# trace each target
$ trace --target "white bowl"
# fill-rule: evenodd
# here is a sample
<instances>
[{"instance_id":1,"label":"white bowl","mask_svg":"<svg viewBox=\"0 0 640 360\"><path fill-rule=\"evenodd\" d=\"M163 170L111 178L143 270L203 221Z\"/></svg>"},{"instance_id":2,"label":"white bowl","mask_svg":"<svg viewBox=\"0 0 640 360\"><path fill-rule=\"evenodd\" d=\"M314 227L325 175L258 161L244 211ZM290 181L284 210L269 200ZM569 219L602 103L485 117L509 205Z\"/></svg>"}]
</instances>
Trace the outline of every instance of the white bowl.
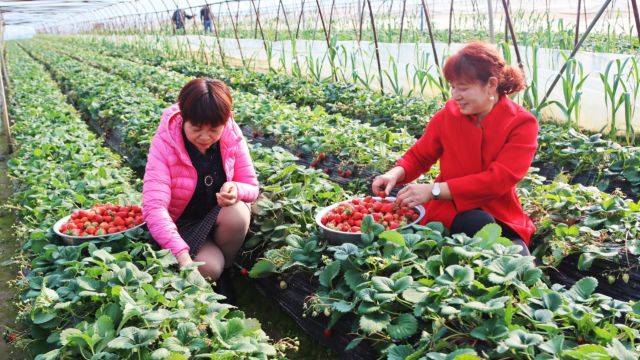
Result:
<instances>
[{"instance_id":1,"label":"white bowl","mask_svg":"<svg viewBox=\"0 0 640 360\"><path fill-rule=\"evenodd\" d=\"M360 242L362 233L343 232L329 228L322 224L321 220L329 211L343 203L349 202L354 199L351 199L342 201L323 208L316 214L315 219L316 223L321 229L324 237L329 243L340 244L347 242L354 243ZM413 208L418 212L419 215L417 219L395 230L401 230L407 228L420 222L426 213L424 208L421 204ZM396 197L385 197L386 200L394 201ZM381 200L381 197L372 197L376 200Z\"/></svg>"},{"instance_id":2,"label":"white bowl","mask_svg":"<svg viewBox=\"0 0 640 360\"><path fill-rule=\"evenodd\" d=\"M104 240L119 234L123 234L135 229L136 229L146 224L144 222L126 230L110 234L89 236L82 236L68 235L63 233L59 231L60 227L64 224L70 219L71 215L67 215L61 219L56 222L53 226L53 230L56 235L60 236L65 244L70 245L75 245L87 241L100 239Z\"/></svg>"}]
</instances>

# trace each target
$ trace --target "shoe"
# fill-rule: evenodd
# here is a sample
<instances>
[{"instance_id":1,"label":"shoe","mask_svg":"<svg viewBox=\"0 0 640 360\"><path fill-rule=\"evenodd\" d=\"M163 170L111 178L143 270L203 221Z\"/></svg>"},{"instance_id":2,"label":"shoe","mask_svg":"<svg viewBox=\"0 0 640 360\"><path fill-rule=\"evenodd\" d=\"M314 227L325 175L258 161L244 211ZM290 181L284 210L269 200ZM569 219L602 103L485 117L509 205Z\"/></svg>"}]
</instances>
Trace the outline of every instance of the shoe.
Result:
<instances>
[{"instance_id":1,"label":"shoe","mask_svg":"<svg viewBox=\"0 0 640 360\"><path fill-rule=\"evenodd\" d=\"M221 301L231 305L236 305L236 298L234 289L230 274L230 269L225 269L222 273L220 277L216 282L214 289L215 292L226 297L226 300Z\"/></svg>"}]
</instances>

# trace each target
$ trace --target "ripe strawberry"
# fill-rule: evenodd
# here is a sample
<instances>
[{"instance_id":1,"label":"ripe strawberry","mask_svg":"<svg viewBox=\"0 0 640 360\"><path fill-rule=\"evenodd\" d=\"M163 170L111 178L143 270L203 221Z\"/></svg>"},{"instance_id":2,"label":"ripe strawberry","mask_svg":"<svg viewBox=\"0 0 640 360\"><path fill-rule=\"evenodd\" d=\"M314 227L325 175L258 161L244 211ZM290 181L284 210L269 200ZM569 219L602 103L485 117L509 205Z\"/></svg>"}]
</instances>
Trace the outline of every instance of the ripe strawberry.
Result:
<instances>
[{"instance_id":1,"label":"ripe strawberry","mask_svg":"<svg viewBox=\"0 0 640 360\"><path fill-rule=\"evenodd\" d=\"M344 177L351 177L352 173L353 172L349 169L347 169L344 173Z\"/></svg>"},{"instance_id":2,"label":"ripe strawberry","mask_svg":"<svg viewBox=\"0 0 640 360\"><path fill-rule=\"evenodd\" d=\"M9 344L13 343L16 339L17 338L17 334L16 332L13 332L9 333L6 339L6 342Z\"/></svg>"},{"instance_id":3,"label":"ripe strawberry","mask_svg":"<svg viewBox=\"0 0 640 360\"><path fill-rule=\"evenodd\" d=\"M247 277L249 275L249 271L248 269L243 267L240 271L240 274L245 277Z\"/></svg>"},{"instance_id":4,"label":"ripe strawberry","mask_svg":"<svg viewBox=\"0 0 640 360\"><path fill-rule=\"evenodd\" d=\"M380 197L384 199L387 196L385 191L378 191L377 195Z\"/></svg>"},{"instance_id":5,"label":"ripe strawberry","mask_svg":"<svg viewBox=\"0 0 640 360\"><path fill-rule=\"evenodd\" d=\"M330 328L325 328L323 332L323 335L326 337L331 337L332 335L332 329Z\"/></svg>"}]
</instances>

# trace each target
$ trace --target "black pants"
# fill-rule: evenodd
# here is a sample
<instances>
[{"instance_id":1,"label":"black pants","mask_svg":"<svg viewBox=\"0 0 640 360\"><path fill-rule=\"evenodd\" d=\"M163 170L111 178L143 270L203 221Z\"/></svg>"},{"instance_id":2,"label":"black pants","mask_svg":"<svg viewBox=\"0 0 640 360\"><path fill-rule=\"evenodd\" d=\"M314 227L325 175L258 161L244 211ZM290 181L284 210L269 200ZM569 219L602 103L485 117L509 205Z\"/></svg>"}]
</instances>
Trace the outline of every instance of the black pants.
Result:
<instances>
[{"instance_id":1,"label":"black pants","mask_svg":"<svg viewBox=\"0 0 640 360\"><path fill-rule=\"evenodd\" d=\"M475 209L458 214L454 219L450 230L451 234L463 233L471 237L486 225L492 223L498 223L502 228L502 236L508 238L515 244L520 245L523 249L520 253L521 255L526 256L530 255L529 249L520 236L507 226L497 222L493 216L483 210Z\"/></svg>"}]
</instances>

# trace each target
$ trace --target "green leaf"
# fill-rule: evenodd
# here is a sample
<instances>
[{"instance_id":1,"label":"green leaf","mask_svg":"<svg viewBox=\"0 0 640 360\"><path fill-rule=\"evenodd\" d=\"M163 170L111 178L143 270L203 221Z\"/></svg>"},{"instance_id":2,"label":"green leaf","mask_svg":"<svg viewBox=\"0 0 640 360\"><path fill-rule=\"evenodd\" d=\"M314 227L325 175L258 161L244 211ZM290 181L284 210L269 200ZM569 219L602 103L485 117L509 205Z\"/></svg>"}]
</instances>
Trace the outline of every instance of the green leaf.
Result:
<instances>
[{"instance_id":1,"label":"green leaf","mask_svg":"<svg viewBox=\"0 0 640 360\"><path fill-rule=\"evenodd\" d=\"M31 319L34 324L38 324L39 325L44 324L56 318L58 314L54 311L47 309L40 308L36 308L32 311L31 315Z\"/></svg>"},{"instance_id":2,"label":"green leaf","mask_svg":"<svg viewBox=\"0 0 640 360\"><path fill-rule=\"evenodd\" d=\"M348 259L347 258L351 255L358 254L360 250L357 246L351 243L345 243L339 246L328 248L330 249L327 250L334 251L334 255L335 259L343 261Z\"/></svg>"},{"instance_id":3,"label":"green leaf","mask_svg":"<svg viewBox=\"0 0 640 360\"><path fill-rule=\"evenodd\" d=\"M393 345L393 347L388 351L387 356L387 360L404 360L409 356L414 353L414 352L413 348L409 345Z\"/></svg>"},{"instance_id":4,"label":"green leaf","mask_svg":"<svg viewBox=\"0 0 640 360\"><path fill-rule=\"evenodd\" d=\"M484 303L476 301L471 301L463 304L463 307L466 308L471 309L485 313L492 313L505 308L505 302L511 298L509 296L501 297L489 300L488 302Z\"/></svg>"},{"instance_id":5,"label":"green leaf","mask_svg":"<svg viewBox=\"0 0 640 360\"><path fill-rule=\"evenodd\" d=\"M555 312L562 304L562 297L556 292L549 292L551 293L544 294L542 298L545 308L551 311Z\"/></svg>"},{"instance_id":6,"label":"green leaf","mask_svg":"<svg viewBox=\"0 0 640 360\"><path fill-rule=\"evenodd\" d=\"M571 350L568 350L562 353L563 357L579 360L607 360L611 359L606 350L603 346L594 344L583 344Z\"/></svg>"},{"instance_id":7,"label":"green leaf","mask_svg":"<svg viewBox=\"0 0 640 360\"><path fill-rule=\"evenodd\" d=\"M351 269L345 272L344 276L343 276L346 283L352 291L357 291L358 286L365 281L364 277L363 277L361 272L359 270Z\"/></svg>"},{"instance_id":8,"label":"green leaf","mask_svg":"<svg viewBox=\"0 0 640 360\"><path fill-rule=\"evenodd\" d=\"M472 269L466 266L454 265L449 265L444 271L444 273L436 278L436 283L443 285L454 285L461 286L468 285L472 283L474 279L474 273Z\"/></svg>"},{"instance_id":9,"label":"green leaf","mask_svg":"<svg viewBox=\"0 0 640 360\"><path fill-rule=\"evenodd\" d=\"M416 333L417 329L417 319L413 315L406 313L400 315L391 321L387 326L387 331L390 336L395 340L402 340L407 338L411 336Z\"/></svg>"},{"instance_id":10,"label":"green leaf","mask_svg":"<svg viewBox=\"0 0 640 360\"><path fill-rule=\"evenodd\" d=\"M596 258L596 255L592 253L588 252L585 252L580 255L578 262L578 269L582 271L588 270L591 266L593 262Z\"/></svg>"},{"instance_id":11,"label":"green leaf","mask_svg":"<svg viewBox=\"0 0 640 360\"><path fill-rule=\"evenodd\" d=\"M337 276L340 270L340 263L337 261L333 261L325 267L322 271L319 276L319 280L320 284L328 288L331 288L333 279Z\"/></svg>"},{"instance_id":12,"label":"green leaf","mask_svg":"<svg viewBox=\"0 0 640 360\"><path fill-rule=\"evenodd\" d=\"M598 283L596 279L592 277L584 277L573 285L567 293L569 295L576 301L580 302L584 302L588 300L596 289Z\"/></svg>"},{"instance_id":13,"label":"green leaf","mask_svg":"<svg viewBox=\"0 0 640 360\"><path fill-rule=\"evenodd\" d=\"M333 302L331 305L333 309L341 313L347 313L351 311L354 308L355 304L353 303L347 302L343 300L339 300L341 301Z\"/></svg>"},{"instance_id":14,"label":"green leaf","mask_svg":"<svg viewBox=\"0 0 640 360\"><path fill-rule=\"evenodd\" d=\"M553 355L561 355L564 350L564 340L565 340L564 336L560 335L561 336L554 336L549 340L539 345L538 344L538 348L543 351Z\"/></svg>"},{"instance_id":15,"label":"green leaf","mask_svg":"<svg viewBox=\"0 0 640 360\"><path fill-rule=\"evenodd\" d=\"M511 241L507 239L501 237L502 229L500 225L493 223L486 225L475 234L474 233L474 237L478 237L483 240L477 245L484 249L490 249L496 244L500 244L506 246L512 245Z\"/></svg>"},{"instance_id":16,"label":"green leaf","mask_svg":"<svg viewBox=\"0 0 640 360\"><path fill-rule=\"evenodd\" d=\"M387 243L390 243L397 246L405 247L406 245L405 239L403 237L399 232L392 230L390 231L386 231L382 232L379 236L380 239L386 240Z\"/></svg>"},{"instance_id":17,"label":"green leaf","mask_svg":"<svg viewBox=\"0 0 640 360\"><path fill-rule=\"evenodd\" d=\"M613 339L611 344L607 347L607 351L610 356L615 359L620 360L634 360L639 358L640 354L634 351L628 349L617 339Z\"/></svg>"},{"instance_id":18,"label":"green leaf","mask_svg":"<svg viewBox=\"0 0 640 360\"><path fill-rule=\"evenodd\" d=\"M249 272L249 276L252 278L259 278L266 277L275 272L276 272L276 265L270 261L265 259L263 259L256 262L253 266Z\"/></svg>"},{"instance_id":19,"label":"green leaf","mask_svg":"<svg viewBox=\"0 0 640 360\"><path fill-rule=\"evenodd\" d=\"M541 335L537 334L528 333L522 330L515 330L510 333L508 338L501 342L501 346L503 344L512 349L521 350L525 350L532 346L542 343L543 338Z\"/></svg>"},{"instance_id":20,"label":"green leaf","mask_svg":"<svg viewBox=\"0 0 640 360\"><path fill-rule=\"evenodd\" d=\"M374 289L380 292L394 292L393 290L394 282L392 279L385 277L378 276L374 276L371 280L372 285Z\"/></svg>"},{"instance_id":21,"label":"green leaf","mask_svg":"<svg viewBox=\"0 0 640 360\"><path fill-rule=\"evenodd\" d=\"M368 334L370 334L383 331L390 322L390 318L389 314L383 313L385 314L377 313L373 313L369 314L361 315L359 323L361 329Z\"/></svg>"}]
</instances>

